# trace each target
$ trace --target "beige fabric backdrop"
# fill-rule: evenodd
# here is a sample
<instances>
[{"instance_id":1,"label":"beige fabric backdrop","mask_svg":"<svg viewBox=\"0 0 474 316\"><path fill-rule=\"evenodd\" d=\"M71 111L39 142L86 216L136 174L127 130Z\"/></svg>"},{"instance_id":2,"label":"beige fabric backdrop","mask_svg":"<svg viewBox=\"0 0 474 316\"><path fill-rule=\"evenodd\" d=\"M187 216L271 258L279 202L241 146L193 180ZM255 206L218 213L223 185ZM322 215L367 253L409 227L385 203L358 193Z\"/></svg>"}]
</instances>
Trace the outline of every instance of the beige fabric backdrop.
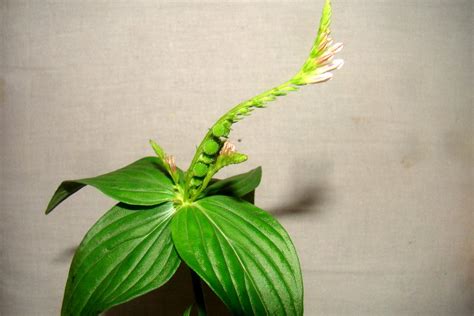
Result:
<instances>
[{"instance_id":1,"label":"beige fabric backdrop","mask_svg":"<svg viewBox=\"0 0 474 316\"><path fill-rule=\"evenodd\" d=\"M305 284L306 315L473 315L474 252L473 247L473 119L472 0L367 1L334 0L333 35L347 45L341 55L347 63L329 84L308 87L273 104L237 125L232 136L239 150L250 155L247 165L229 168L227 176L262 164L265 176L257 195L257 204L274 213L289 231L300 254ZM151 152L146 140L152 137L177 157L178 164L186 167L198 142L212 122L229 107L289 78L303 62L314 38L323 1L0 1L0 28L1 206L0 315L57 315L72 253L91 224L114 203L91 188L84 189L47 217L42 212L57 184L63 179L91 176L118 168ZM192 299L190 289L179 288L189 281L185 273L181 283L167 287L172 295L159 293L108 314L178 314Z\"/></svg>"}]
</instances>

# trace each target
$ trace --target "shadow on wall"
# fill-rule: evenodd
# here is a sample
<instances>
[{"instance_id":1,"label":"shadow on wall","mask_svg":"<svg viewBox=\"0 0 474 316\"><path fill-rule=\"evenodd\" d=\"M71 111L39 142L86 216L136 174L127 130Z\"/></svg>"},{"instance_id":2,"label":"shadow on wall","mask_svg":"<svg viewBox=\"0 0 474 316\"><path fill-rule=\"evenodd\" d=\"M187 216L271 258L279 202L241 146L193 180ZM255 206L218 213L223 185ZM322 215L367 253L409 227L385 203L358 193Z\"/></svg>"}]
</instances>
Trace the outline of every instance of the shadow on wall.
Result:
<instances>
[{"instance_id":1,"label":"shadow on wall","mask_svg":"<svg viewBox=\"0 0 474 316\"><path fill-rule=\"evenodd\" d=\"M171 316L182 315L186 308L194 303L194 299L190 274L188 267L183 262L179 269L169 282L160 288L147 294L115 307L102 314L105 316L119 316L132 315L136 316L155 315ZM225 306L215 294L203 283L203 287L208 315L212 316L217 315L221 316L231 315L227 310ZM194 308L193 314L196 312Z\"/></svg>"},{"instance_id":2,"label":"shadow on wall","mask_svg":"<svg viewBox=\"0 0 474 316\"><path fill-rule=\"evenodd\" d=\"M310 212L320 214L323 209L320 207L330 202L331 195L330 178L330 174L334 167L328 162L315 160L307 161L296 160L292 165L300 166L300 168L292 173L291 178L294 182L291 186L293 189L290 199L285 201L282 205L273 208L268 211L277 218L285 216L301 215Z\"/></svg>"},{"instance_id":3,"label":"shadow on wall","mask_svg":"<svg viewBox=\"0 0 474 316\"><path fill-rule=\"evenodd\" d=\"M289 216L311 212L319 212L321 210L317 207L322 205L326 202L327 198L327 193L328 189L322 185L313 185L302 188L300 188L293 195L292 199L286 203L282 205L275 208L270 209L269 212L273 215L278 218L285 216Z\"/></svg>"}]
</instances>

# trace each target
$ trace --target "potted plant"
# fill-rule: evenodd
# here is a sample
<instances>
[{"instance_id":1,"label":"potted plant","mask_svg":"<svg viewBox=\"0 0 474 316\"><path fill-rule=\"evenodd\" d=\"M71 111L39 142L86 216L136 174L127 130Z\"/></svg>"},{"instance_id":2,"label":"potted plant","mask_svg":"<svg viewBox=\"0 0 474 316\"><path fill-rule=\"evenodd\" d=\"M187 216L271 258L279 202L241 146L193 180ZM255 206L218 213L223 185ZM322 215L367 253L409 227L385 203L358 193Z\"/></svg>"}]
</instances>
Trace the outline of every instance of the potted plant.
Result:
<instances>
[{"instance_id":1,"label":"potted plant","mask_svg":"<svg viewBox=\"0 0 474 316\"><path fill-rule=\"evenodd\" d=\"M118 203L103 215L89 230L76 251L70 269L63 300L61 315L94 315L160 287L171 278L181 263L185 263L190 269L195 287L196 307L199 315L205 315L206 310L199 282L203 280L235 315L303 315L303 282L297 253L288 233L270 214L254 205L252 195L261 180L261 167L220 181L214 178L218 171L229 165L247 161L247 155L238 152L228 139L233 125L247 116L255 109L265 107L268 103L305 85L325 82L332 78L332 71L342 66L342 60L333 58L342 48L342 44L333 42L330 35L331 4L327 0L324 6L317 36L309 56L297 74L282 84L239 104L226 113L211 127L198 147L190 165L185 171L176 166L173 156L169 155L154 141L150 142L156 156L146 157L115 171L95 177L61 182L45 210L47 215L64 200L86 185L95 187ZM190 315L192 306L184 313Z\"/></svg>"}]
</instances>

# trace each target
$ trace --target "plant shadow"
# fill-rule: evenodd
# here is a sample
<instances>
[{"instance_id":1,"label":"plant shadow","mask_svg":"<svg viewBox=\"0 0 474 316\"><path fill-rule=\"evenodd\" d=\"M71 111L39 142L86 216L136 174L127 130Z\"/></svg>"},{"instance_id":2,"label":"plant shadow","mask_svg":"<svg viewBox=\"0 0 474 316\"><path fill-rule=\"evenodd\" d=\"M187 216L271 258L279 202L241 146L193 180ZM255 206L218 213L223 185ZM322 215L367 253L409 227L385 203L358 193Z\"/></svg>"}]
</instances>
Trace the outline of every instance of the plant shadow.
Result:
<instances>
[{"instance_id":1,"label":"plant shadow","mask_svg":"<svg viewBox=\"0 0 474 316\"><path fill-rule=\"evenodd\" d=\"M275 216L279 217L297 215L312 212L321 212L321 208L318 207L324 204L328 201L329 190L326 186L320 185L313 185L311 186L307 186L303 188L299 188L298 191L293 194L291 199L284 204L273 208L270 208L269 212Z\"/></svg>"},{"instance_id":2,"label":"plant shadow","mask_svg":"<svg viewBox=\"0 0 474 316\"><path fill-rule=\"evenodd\" d=\"M69 262L71 261L78 246L74 245L76 246L71 246L62 250L60 253L55 256L52 260L55 263L64 263Z\"/></svg>"},{"instance_id":3,"label":"plant shadow","mask_svg":"<svg viewBox=\"0 0 474 316\"><path fill-rule=\"evenodd\" d=\"M105 316L119 316L132 315L136 316L155 315L171 316L182 315L189 306L194 303L194 299L192 287L192 283L189 269L183 262L171 280L161 287L144 295L123 304L116 306L102 314ZM202 283L207 311L209 316L216 315L231 315L225 306L206 284ZM195 307L192 314L193 315L197 314Z\"/></svg>"},{"instance_id":4,"label":"plant shadow","mask_svg":"<svg viewBox=\"0 0 474 316\"><path fill-rule=\"evenodd\" d=\"M283 204L269 209L270 213L277 217L301 215L309 213L313 213L320 214L323 210L322 206L330 203L332 199L331 176L333 165L327 161L321 160L295 160L293 165L300 167L292 172L292 178L293 184L290 188L293 192L291 193L290 198L285 200Z\"/></svg>"}]
</instances>

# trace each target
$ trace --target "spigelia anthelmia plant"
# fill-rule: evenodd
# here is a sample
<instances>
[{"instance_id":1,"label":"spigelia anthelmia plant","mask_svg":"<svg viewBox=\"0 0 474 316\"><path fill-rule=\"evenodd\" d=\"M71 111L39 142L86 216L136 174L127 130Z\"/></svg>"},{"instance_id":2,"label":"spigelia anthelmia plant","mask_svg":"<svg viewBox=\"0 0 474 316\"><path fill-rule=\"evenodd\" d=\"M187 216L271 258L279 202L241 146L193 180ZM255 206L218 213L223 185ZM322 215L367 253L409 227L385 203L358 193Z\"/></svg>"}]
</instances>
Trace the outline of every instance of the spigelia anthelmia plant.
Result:
<instances>
[{"instance_id":1,"label":"spigelia anthelmia plant","mask_svg":"<svg viewBox=\"0 0 474 316\"><path fill-rule=\"evenodd\" d=\"M344 61L334 57L342 48L342 43L334 43L330 35L331 1L325 1L317 36L308 58L294 77L280 85L239 104L226 113L211 127L198 147L190 165L185 171L176 166L173 156L168 154L154 141L149 141L156 155L143 158L118 170L95 177L64 181L59 186L46 209L48 214L68 197L87 185L93 186L119 203L104 214L89 230L76 251L70 268L62 304L61 315L95 315L162 286L171 278L183 261L189 267L194 285L196 302L183 313L190 315L193 308L202 316L207 313L200 285L202 280L209 286L234 315L303 315L303 282L298 256L288 233L270 214L254 205L252 195L262 178L260 168L222 180L214 179L217 172L228 165L241 163L247 160L247 155L238 152L228 139L233 125L252 113L253 109L262 108L279 97L295 91L306 85L325 82L332 78L332 71L341 67Z\"/></svg>"}]
</instances>

